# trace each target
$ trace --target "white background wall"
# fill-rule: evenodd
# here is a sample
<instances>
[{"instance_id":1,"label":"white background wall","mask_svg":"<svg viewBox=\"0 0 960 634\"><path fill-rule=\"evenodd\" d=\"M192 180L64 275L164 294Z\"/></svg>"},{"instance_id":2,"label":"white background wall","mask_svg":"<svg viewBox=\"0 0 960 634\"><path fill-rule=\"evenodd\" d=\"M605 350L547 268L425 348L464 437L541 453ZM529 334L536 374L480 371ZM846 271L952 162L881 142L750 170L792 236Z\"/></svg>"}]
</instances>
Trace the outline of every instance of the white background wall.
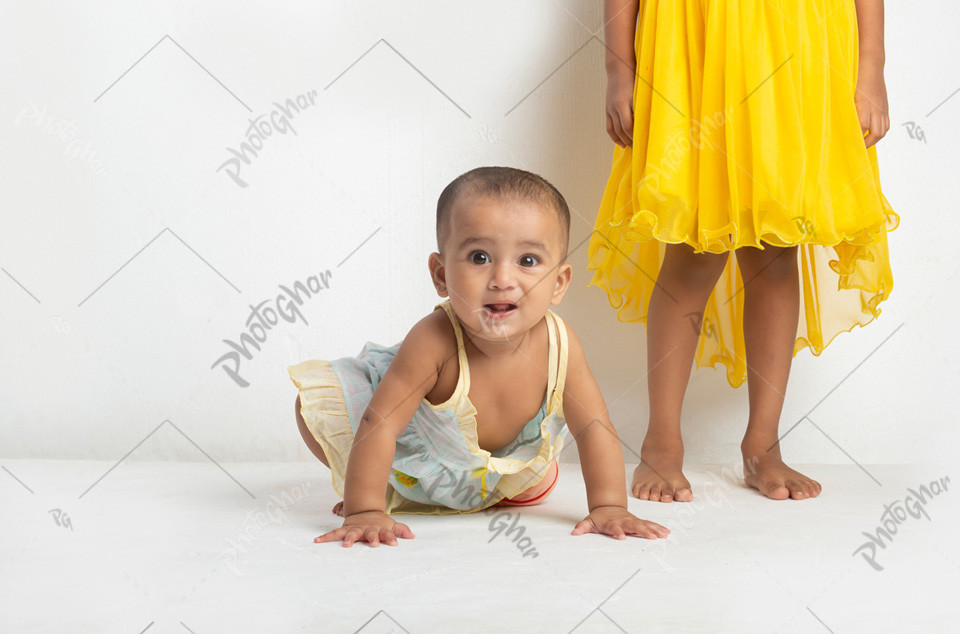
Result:
<instances>
[{"instance_id":1,"label":"white background wall","mask_svg":"<svg viewBox=\"0 0 960 634\"><path fill-rule=\"evenodd\" d=\"M443 186L461 172L481 164L508 164L541 173L565 192L574 213L571 247L589 236L614 149L604 131L602 22L600 1L448 2L283 3L37 3L7 1L0 8L0 128L3 132L0 181L0 457L119 459L135 448L131 460L206 460L312 460L296 430L286 366L307 358L334 358L357 353L366 340L393 344L437 302L425 266L434 245L434 203ZM960 19L956 3L887 3L887 80L893 126L879 147L883 189L903 220L889 240L896 286L878 321L837 338L818 359L805 350L795 359L782 424L784 431L814 409L785 440L784 455L797 462L953 462L957 444L958 187L956 170L960 108L960 47L953 32ZM579 332L625 444L638 452L647 417L644 327L618 323L601 290L587 286L586 247L571 251L576 282L558 312ZM694 372L683 415L689 461L735 461L747 411L747 386L734 392L718 369ZM250 385L241 389L215 362L244 331L253 305L276 298L280 288L330 270L329 285L300 307L305 323L280 321L238 372ZM317 103L292 119L297 134L271 135L252 164L242 168L243 189L218 168L244 138L251 117L270 114L278 103L315 90ZM926 141L910 138L907 121L922 127Z\"/></svg>"}]
</instances>

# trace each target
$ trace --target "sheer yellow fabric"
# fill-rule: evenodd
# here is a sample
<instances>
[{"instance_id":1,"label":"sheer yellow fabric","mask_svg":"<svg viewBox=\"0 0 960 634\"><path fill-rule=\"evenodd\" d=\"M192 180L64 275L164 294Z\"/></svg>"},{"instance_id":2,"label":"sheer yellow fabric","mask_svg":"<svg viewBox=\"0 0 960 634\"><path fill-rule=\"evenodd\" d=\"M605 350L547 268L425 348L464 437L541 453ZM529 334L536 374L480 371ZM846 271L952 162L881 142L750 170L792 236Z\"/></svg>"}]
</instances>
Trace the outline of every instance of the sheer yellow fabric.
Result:
<instances>
[{"instance_id":1,"label":"sheer yellow fabric","mask_svg":"<svg viewBox=\"0 0 960 634\"><path fill-rule=\"evenodd\" d=\"M871 322L894 287L887 253L887 232L896 228L899 218L881 192L875 147L865 148L854 100L858 62L858 35L854 0L649 0L641 3L636 40L637 78L634 94L635 123L632 148L615 148L612 168L589 246L589 268L595 271L591 284L604 288L621 321L646 323L647 308L667 243L686 243L699 252L717 253L745 247L797 245L802 297L795 353L807 346L818 356L837 334ZM747 378L742 322L744 288L732 253L704 311L696 366L724 364L730 385L738 388Z\"/></svg>"}]
</instances>

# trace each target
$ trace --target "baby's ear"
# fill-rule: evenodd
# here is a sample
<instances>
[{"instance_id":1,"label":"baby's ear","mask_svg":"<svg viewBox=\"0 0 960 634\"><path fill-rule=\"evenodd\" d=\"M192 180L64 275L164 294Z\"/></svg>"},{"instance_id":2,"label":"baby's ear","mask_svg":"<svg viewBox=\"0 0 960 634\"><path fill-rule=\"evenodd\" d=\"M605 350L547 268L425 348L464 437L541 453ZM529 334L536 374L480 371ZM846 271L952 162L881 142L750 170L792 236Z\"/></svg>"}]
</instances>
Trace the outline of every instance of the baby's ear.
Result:
<instances>
[{"instance_id":1,"label":"baby's ear","mask_svg":"<svg viewBox=\"0 0 960 634\"><path fill-rule=\"evenodd\" d=\"M448 297L448 292L445 277L445 268L443 262L443 257L438 253L435 252L430 254L428 261L428 266L436 291L440 297Z\"/></svg>"},{"instance_id":2,"label":"baby's ear","mask_svg":"<svg viewBox=\"0 0 960 634\"><path fill-rule=\"evenodd\" d=\"M551 299L551 305L559 305L569 288L572 277L572 266L565 262L558 267L555 287Z\"/></svg>"}]
</instances>

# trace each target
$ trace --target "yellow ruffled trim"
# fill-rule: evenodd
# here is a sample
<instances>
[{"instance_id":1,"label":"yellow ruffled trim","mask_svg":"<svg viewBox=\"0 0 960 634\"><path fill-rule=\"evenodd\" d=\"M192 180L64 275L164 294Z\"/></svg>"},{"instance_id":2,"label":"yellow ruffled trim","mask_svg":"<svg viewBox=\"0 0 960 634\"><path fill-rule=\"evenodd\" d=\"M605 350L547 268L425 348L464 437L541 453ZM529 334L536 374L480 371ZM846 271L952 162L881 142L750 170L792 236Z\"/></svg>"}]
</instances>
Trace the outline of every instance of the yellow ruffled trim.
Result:
<instances>
[{"instance_id":1,"label":"yellow ruffled trim","mask_svg":"<svg viewBox=\"0 0 960 634\"><path fill-rule=\"evenodd\" d=\"M554 398L548 399L546 416L541 423L542 440L537 455L527 461L509 457L496 457L479 447L477 431L477 411L469 398L470 374L463 341L462 329L449 301L445 301L440 307L444 309L453 326L458 341L458 359L460 370L457 387L449 399L440 405L427 404L435 410L453 407L463 436L471 453L483 459L486 465L482 473L495 472L502 476L486 498L483 506L475 510L481 510L499 502L503 498L514 497L543 478L551 461L562 451L563 440L561 436L553 437L547 430L549 423L557 416L562 416L562 389L567 366L566 331L561 318L551 311L547 312L548 332L552 360L555 367L550 367L551 377L547 385Z\"/></svg>"},{"instance_id":2,"label":"yellow ruffled trim","mask_svg":"<svg viewBox=\"0 0 960 634\"><path fill-rule=\"evenodd\" d=\"M347 462L354 438L340 381L330 363L324 360L309 360L288 367L288 374L299 390L302 417L311 434L323 450L329 464L333 487L342 499Z\"/></svg>"},{"instance_id":3,"label":"yellow ruffled trim","mask_svg":"<svg viewBox=\"0 0 960 634\"><path fill-rule=\"evenodd\" d=\"M699 0L648 0L642 3L635 40L638 80L635 87L633 148L615 148L611 171L588 250L588 269L594 271L590 284L603 288L620 321L646 323L648 303L658 276L666 244L689 244L697 253L724 253L735 249L797 246L801 289L801 315L793 354L806 347L818 356L838 334L872 322L893 290L886 237L901 221L882 193L875 147L864 148L854 101L859 55L855 6L850 3L834 6L822 0L744 7L736 2L704 3ZM737 388L746 380L745 346L742 333L743 281L732 255L706 305L696 356L697 367L726 365L728 383ZM743 41L757 41L757 47L743 48Z\"/></svg>"}]
</instances>

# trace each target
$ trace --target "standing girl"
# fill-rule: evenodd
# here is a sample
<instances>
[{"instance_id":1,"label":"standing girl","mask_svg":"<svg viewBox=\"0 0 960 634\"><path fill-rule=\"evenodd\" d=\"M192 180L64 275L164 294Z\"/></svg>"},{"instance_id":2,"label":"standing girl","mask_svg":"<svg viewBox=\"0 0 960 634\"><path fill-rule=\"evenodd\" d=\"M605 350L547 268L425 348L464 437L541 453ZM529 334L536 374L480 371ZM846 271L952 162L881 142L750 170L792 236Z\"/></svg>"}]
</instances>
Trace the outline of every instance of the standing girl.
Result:
<instances>
[{"instance_id":1,"label":"standing girl","mask_svg":"<svg viewBox=\"0 0 960 634\"><path fill-rule=\"evenodd\" d=\"M816 497L820 484L782 463L777 432L792 357L805 346L818 356L836 335L873 321L893 287L885 236L900 220L881 192L875 144L890 128L883 67L883 0L643 0L606 0L607 132L618 146L589 247L589 268L595 271L592 283L604 289L620 320L647 323L650 419L631 489L638 499L690 501L693 492L682 472L681 407L694 356L698 366L723 364L733 388L748 380L750 413L742 446L746 483L773 499Z\"/></svg>"}]
</instances>

